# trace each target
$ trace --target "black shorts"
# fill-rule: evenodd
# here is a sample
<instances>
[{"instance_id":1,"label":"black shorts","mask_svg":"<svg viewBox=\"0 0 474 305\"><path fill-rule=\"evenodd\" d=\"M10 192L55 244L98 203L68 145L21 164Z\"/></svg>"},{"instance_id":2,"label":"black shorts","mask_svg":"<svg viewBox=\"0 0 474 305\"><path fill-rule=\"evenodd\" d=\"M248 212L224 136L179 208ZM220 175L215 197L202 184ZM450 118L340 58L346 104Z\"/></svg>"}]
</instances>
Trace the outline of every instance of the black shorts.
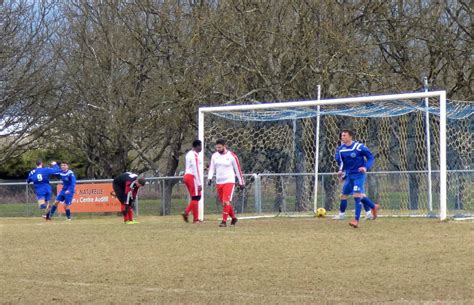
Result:
<instances>
[{"instance_id":1,"label":"black shorts","mask_svg":"<svg viewBox=\"0 0 474 305\"><path fill-rule=\"evenodd\" d=\"M114 182L113 185L113 189L115 193L118 200L123 204L127 204L127 195L124 190L122 186L119 185Z\"/></svg>"}]
</instances>

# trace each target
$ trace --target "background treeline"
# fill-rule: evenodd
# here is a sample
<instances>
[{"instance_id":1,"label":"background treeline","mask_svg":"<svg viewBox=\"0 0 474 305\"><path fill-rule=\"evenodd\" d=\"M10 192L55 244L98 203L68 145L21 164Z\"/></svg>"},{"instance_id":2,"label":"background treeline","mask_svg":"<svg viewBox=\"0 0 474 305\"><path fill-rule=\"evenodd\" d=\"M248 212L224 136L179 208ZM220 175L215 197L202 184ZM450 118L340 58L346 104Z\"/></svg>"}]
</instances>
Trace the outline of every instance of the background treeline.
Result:
<instances>
[{"instance_id":1,"label":"background treeline","mask_svg":"<svg viewBox=\"0 0 474 305\"><path fill-rule=\"evenodd\" d=\"M197 134L197 106L203 105L314 98L317 84L322 85L324 97L342 96L421 90L423 75L429 78L431 88L447 89L450 99L473 100L473 8L468 0L404 0L374 1L328 0L246 1L242 0L132 1L71 0L23 1L2 1L0 12L0 173L0 178L22 178L35 158L74 160L79 176L91 178L111 177L126 169L158 175L175 175L182 155Z\"/></svg>"}]
</instances>

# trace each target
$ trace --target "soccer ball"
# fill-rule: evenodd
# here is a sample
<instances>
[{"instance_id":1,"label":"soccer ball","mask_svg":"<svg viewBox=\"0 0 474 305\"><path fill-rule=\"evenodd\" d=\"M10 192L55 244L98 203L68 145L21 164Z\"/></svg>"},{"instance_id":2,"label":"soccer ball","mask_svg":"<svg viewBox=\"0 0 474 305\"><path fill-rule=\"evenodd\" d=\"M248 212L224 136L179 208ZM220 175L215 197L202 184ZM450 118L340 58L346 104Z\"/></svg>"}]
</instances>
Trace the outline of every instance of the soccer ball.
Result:
<instances>
[{"instance_id":1,"label":"soccer ball","mask_svg":"<svg viewBox=\"0 0 474 305\"><path fill-rule=\"evenodd\" d=\"M315 216L318 217L325 217L326 213L326 210L323 208L318 208L316 211Z\"/></svg>"}]
</instances>

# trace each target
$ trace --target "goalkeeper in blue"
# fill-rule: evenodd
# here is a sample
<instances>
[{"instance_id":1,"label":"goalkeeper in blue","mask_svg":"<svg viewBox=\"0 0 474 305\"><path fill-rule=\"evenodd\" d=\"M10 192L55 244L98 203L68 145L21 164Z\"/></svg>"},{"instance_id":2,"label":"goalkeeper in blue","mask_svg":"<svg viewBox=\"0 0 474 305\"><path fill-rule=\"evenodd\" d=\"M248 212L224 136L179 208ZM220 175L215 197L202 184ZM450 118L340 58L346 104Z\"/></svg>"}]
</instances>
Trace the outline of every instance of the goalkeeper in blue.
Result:
<instances>
[{"instance_id":1,"label":"goalkeeper in blue","mask_svg":"<svg viewBox=\"0 0 474 305\"><path fill-rule=\"evenodd\" d=\"M49 182L49 177L60 172L59 166L54 162L51 163L52 167L43 167L43 163L42 160L36 160L36 168L30 171L27 179L27 183L32 183L34 187L35 193L37 199L38 205L40 209L47 209L52 196L52 188Z\"/></svg>"},{"instance_id":2,"label":"goalkeeper in blue","mask_svg":"<svg viewBox=\"0 0 474 305\"><path fill-rule=\"evenodd\" d=\"M76 180L75 175L73 171L69 169L69 165L67 161L62 161L60 164L61 171L56 175L60 177L63 186L60 193L56 197L55 203L51 208L46 215L46 220L51 220L52 217L57 209L59 203L61 203L64 207L67 219L69 222L71 219L71 214L70 207L73 201L73 197L75 192Z\"/></svg>"},{"instance_id":3,"label":"goalkeeper in blue","mask_svg":"<svg viewBox=\"0 0 474 305\"><path fill-rule=\"evenodd\" d=\"M356 229L359 225L360 216L362 208L362 201L367 207L371 209L371 215L374 220L377 216L378 205L373 203L365 194L364 186L366 177L366 172L374 165L374 156L367 147L363 144L353 140L353 132L349 130L343 130L341 133L341 140L342 144L337 148L335 158L339 167L338 176L339 180L344 182L340 198L341 200L339 218L344 218L345 210L347 206L347 197L352 194L355 202L355 219L348 224Z\"/></svg>"}]
</instances>

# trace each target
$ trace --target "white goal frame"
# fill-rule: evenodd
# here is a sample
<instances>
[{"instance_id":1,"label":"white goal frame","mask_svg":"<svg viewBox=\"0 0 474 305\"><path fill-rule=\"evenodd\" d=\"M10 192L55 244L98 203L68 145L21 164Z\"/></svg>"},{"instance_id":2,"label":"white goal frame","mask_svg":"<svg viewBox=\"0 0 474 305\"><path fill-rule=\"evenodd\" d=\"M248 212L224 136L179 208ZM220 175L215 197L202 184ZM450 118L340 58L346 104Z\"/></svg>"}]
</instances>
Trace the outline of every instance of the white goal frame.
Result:
<instances>
[{"instance_id":1,"label":"white goal frame","mask_svg":"<svg viewBox=\"0 0 474 305\"><path fill-rule=\"evenodd\" d=\"M204 126L205 114L209 112L229 111L250 110L305 107L361 103L396 100L438 98L440 103L440 130L439 134L440 186L440 209L439 218L441 221L446 220L447 216L447 126L447 116L446 91L438 91L410 93L370 96L328 99L277 103L268 103L245 105L219 106L215 107L200 107L198 114L198 137L202 142L203 150L205 146L204 137ZM199 220L204 220L204 190L201 199L199 202ZM314 193L314 209L317 209L318 179L315 178ZM201 182L204 187L204 170L201 166L200 171ZM199 154L200 162L203 165L204 150ZM315 177L317 178L318 172L318 162L315 162ZM319 125L317 131L319 133ZM318 160L318 155L315 159ZM428 176L431 177L431 172Z\"/></svg>"}]
</instances>

